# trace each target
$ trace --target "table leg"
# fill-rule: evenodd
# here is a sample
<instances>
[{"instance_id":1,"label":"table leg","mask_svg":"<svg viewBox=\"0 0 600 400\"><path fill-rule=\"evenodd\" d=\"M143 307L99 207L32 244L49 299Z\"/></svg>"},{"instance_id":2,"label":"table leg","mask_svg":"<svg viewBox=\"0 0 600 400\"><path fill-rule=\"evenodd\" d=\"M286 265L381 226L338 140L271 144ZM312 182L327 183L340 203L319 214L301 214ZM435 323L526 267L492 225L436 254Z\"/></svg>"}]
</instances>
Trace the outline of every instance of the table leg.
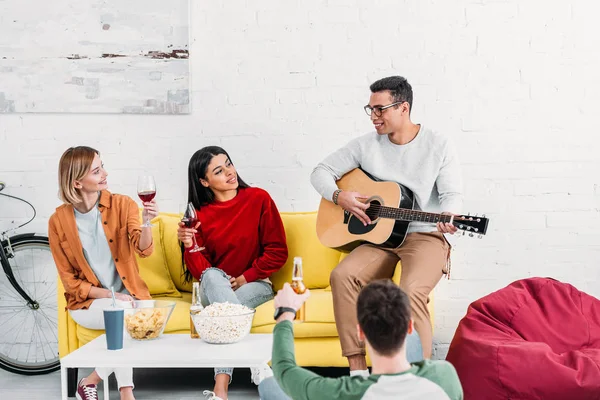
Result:
<instances>
[{"instance_id":1,"label":"table leg","mask_svg":"<svg viewBox=\"0 0 600 400\"><path fill-rule=\"evenodd\" d=\"M67 386L67 368L63 366L61 366L61 399L64 400L68 400L68 396L67 391L68 391Z\"/></svg>"},{"instance_id":2,"label":"table leg","mask_svg":"<svg viewBox=\"0 0 600 400\"><path fill-rule=\"evenodd\" d=\"M109 390L109 377L107 376L105 380L104 378L104 400L108 400L110 399Z\"/></svg>"}]
</instances>

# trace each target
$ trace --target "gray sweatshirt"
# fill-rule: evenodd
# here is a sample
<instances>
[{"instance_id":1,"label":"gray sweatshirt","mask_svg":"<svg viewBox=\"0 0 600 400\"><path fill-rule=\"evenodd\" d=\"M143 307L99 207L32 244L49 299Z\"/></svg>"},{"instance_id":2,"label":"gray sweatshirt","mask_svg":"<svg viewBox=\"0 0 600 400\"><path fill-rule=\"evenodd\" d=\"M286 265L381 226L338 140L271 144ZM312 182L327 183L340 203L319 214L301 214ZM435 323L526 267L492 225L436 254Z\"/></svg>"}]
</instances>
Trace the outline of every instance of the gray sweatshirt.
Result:
<instances>
[{"instance_id":1,"label":"gray sweatshirt","mask_svg":"<svg viewBox=\"0 0 600 400\"><path fill-rule=\"evenodd\" d=\"M429 212L444 212L461 213L462 203L462 180L459 162L456 152L448 137L431 130L421 125L418 135L409 143L402 145L393 144L386 135L369 133L353 140L327 157L315 167L311 175L311 184L326 200L332 200L333 192L337 190L336 181L348 172L358 167L379 179L400 183L413 191L417 209ZM431 232L436 230L435 225L421 222L411 222L409 232ZM360 193L368 197L377 193Z\"/></svg>"}]
</instances>

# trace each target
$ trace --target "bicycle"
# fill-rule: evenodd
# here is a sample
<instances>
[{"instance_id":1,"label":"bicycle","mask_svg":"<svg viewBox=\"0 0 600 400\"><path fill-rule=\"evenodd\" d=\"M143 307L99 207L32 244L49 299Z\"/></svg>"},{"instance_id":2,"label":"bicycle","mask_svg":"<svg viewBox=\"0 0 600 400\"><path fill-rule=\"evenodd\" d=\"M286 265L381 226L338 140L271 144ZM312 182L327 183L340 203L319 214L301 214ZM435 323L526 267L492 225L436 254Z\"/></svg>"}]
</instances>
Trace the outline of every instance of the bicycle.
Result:
<instances>
[{"instance_id":1,"label":"bicycle","mask_svg":"<svg viewBox=\"0 0 600 400\"><path fill-rule=\"evenodd\" d=\"M27 233L10 236L10 233L30 223L36 216L35 207L27 201L16 196L0 193L1 196L21 201L29 205L33 210L33 217L23 224L0 233L0 263L4 274L0 273L0 368L23 375L38 375L58 370L60 366L58 351L58 322L56 284L56 269L47 237L33 233ZM5 188L6 184L0 181L0 192Z\"/></svg>"}]
</instances>

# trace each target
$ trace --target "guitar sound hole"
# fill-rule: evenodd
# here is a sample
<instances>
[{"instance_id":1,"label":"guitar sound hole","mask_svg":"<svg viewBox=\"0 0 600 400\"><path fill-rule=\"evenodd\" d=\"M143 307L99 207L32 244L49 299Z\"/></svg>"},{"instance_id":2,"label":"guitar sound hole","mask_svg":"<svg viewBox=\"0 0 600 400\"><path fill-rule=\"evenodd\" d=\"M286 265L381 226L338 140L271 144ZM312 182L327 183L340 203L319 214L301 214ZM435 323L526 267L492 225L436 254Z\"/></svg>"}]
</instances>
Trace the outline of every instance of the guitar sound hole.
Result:
<instances>
[{"instance_id":1,"label":"guitar sound hole","mask_svg":"<svg viewBox=\"0 0 600 400\"><path fill-rule=\"evenodd\" d=\"M367 233L373 230L376 226L378 222L374 222L379 216L379 206L381 206L380 202L376 200L370 201L370 206L365 212L370 219L371 220L371 224L364 226L362 222L352 214L348 223L348 229L349 233L353 234L360 235Z\"/></svg>"}]
</instances>

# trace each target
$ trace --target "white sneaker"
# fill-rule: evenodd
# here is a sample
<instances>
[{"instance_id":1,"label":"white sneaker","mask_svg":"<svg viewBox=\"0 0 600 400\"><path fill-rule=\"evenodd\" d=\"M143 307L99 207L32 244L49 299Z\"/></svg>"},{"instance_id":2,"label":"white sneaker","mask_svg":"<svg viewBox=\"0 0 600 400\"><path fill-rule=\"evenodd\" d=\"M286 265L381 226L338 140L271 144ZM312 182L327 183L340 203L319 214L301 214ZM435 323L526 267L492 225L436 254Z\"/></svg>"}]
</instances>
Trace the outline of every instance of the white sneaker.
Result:
<instances>
[{"instance_id":1,"label":"white sneaker","mask_svg":"<svg viewBox=\"0 0 600 400\"><path fill-rule=\"evenodd\" d=\"M203 395L207 397L206 398L205 400L225 400L217 396L216 395L213 391L205 390L204 392L203 390Z\"/></svg>"},{"instance_id":2,"label":"white sneaker","mask_svg":"<svg viewBox=\"0 0 600 400\"><path fill-rule=\"evenodd\" d=\"M261 381L265 379L273 376L273 372L269 366L267 364L257 367L251 367L251 380L255 385L259 385Z\"/></svg>"}]
</instances>

